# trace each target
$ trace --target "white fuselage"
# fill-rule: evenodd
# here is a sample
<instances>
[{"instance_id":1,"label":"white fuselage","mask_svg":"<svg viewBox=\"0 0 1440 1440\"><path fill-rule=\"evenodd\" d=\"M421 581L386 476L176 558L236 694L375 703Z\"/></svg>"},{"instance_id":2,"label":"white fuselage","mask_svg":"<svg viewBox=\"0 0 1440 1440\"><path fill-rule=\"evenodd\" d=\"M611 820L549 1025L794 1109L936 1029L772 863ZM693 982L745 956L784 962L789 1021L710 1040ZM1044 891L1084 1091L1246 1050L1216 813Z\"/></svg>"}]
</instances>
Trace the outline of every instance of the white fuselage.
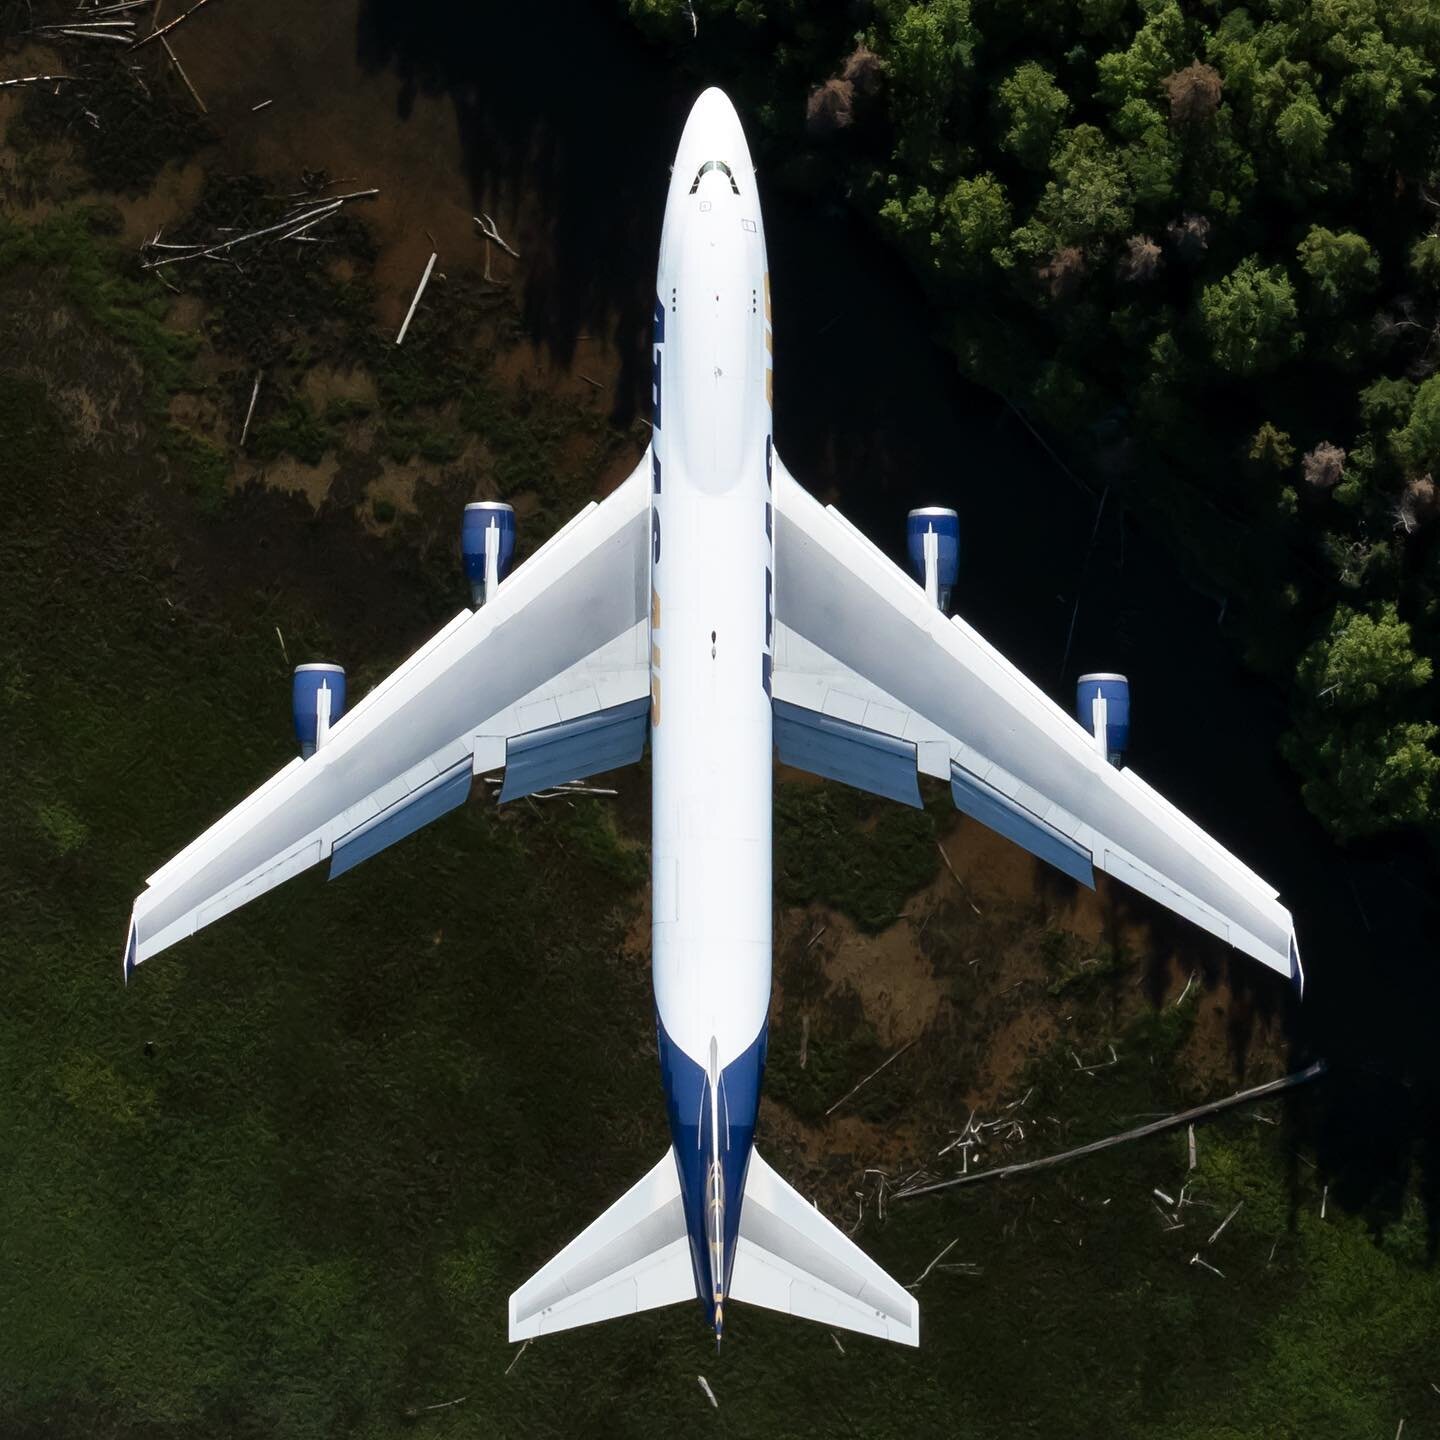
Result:
<instances>
[{"instance_id":1,"label":"white fuselage","mask_svg":"<svg viewBox=\"0 0 1440 1440\"><path fill-rule=\"evenodd\" d=\"M661 1068L698 1292L720 1337L763 1075L771 971L773 538L769 295L763 232L749 152L735 111L721 91L702 94L685 127L672 173L662 234L653 335L651 615L651 676L653 968Z\"/></svg>"},{"instance_id":2,"label":"white fuselage","mask_svg":"<svg viewBox=\"0 0 1440 1440\"><path fill-rule=\"evenodd\" d=\"M749 150L734 110L720 91L708 91L695 106L680 143L668 193L657 281L652 499L653 974L658 1016L673 1042L703 1068L724 1067L752 1045L765 1021L770 991L772 919L772 722L769 681L773 603L773 550L767 458L771 432L769 296L764 237Z\"/></svg>"}]
</instances>

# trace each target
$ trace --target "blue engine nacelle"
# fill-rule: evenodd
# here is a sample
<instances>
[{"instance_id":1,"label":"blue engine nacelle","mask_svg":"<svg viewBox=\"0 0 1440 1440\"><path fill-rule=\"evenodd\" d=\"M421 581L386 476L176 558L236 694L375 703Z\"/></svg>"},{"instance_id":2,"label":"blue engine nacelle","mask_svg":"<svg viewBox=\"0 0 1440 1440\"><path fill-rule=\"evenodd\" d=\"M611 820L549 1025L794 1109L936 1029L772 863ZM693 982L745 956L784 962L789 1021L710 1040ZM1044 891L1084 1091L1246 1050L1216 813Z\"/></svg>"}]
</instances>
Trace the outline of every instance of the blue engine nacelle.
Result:
<instances>
[{"instance_id":1,"label":"blue engine nacelle","mask_svg":"<svg viewBox=\"0 0 1440 1440\"><path fill-rule=\"evenodd\" d=\"M292 691L292 707L295 731L302 757L308 758L326 742L329 729L344 714L346 706L346 678L344 668L334 663L311 663L298 666L294 673Z\"/></svg>"},{"instance_id":2,"label":"blue engine nacelle","mask_svg":"<svg viewBox=\"0 0 1440 1440\"><path fill-rule=\"evenodd\" d=\"M466 504L462 525L462 553L465 572L470 584L473 604L483 605L508 570L515 549L516 525L513 507L503 502L484 501ZM487 558L492 552L486 546L493 546L493 573ZM490 531L496 532L494 542L488 539Z\"/></svg>"},{"instance_id":3,"label":"blue engine nacelle","mask_svg":"<svg viewBox=\"0 0 1440 1440\"><path fill-rule=\"evenodd\" d=\"M942 611L949 612L951 592L958 578L960 531L958 514L955 510L939 507L925 507L909 511L907 519L907 550L912 570ZM933 592L927 571L926 553L928 537L933 534L935 538L933 543L935 568Z\"/></svg>"},{"instance_id":4,"label":"blue engine nacelle","mask_svg":"<svg viewBox=\"0 0 1440 1440\"><path fill-rule=\"evenodd\" d=\"M1096 700L1102 700L1105 726L1104 751L1110 763L1118 767L1122 765L1128 745L1130 725L1130 687L1126 676L1114 673L1093 673L1078 677L1076 697L1076 710L1079 721L1092 735L1096 735Z\"/></svg>"}]
</instances>

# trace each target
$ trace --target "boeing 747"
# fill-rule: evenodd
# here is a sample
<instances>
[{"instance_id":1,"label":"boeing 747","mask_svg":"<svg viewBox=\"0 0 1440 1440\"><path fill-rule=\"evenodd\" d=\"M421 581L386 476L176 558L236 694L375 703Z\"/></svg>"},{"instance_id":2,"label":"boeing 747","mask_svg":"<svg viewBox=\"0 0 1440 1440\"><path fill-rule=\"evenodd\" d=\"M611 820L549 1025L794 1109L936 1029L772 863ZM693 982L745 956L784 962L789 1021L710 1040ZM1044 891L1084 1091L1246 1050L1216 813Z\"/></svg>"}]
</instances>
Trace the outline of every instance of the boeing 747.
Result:
<instances>
[{"instance_id":1,"label":"boeing 747","mask_svg":"<svg viewBox=\"0 0 1440 1440\"><path fill-rule=\"evenodd\" d=\"M774 446L772 298L756 177L739 118L725 94L711 88L694 103L676 153L662 228L653 324L653 440L633 474L601 503L591 504L511 572L516 523L510 506L489 500L466 507L461 546L474 602L347 713L343 669L330 663L300 666L293 681L299 756L154 874L135 905L123 961L127 980L137 965L304 869L327 861L333 878L466 801L477 777L501 775L500 802L638 761L648 740L652 756L652 953L658 1048L671 1145L646 1176L510 1296L509 1332L517 1340L698 1297L718 1341L731 1303L749 1303L911 1345L919 1343L919 1303L769 1166L755 1148L772 969L772 797L774 760L917 807L920 775L943 781L959 809L1088 886L1097 868L1299 983L1300 965L1290 916L1273 889L1122 764L1129 723L1129 684L1116 674L1080 677L1077 722L948 609L960 544L956 512L932 507L909 515L911 578L835 510L819 504L789 475Z\"/></svg>"}]
</instances>

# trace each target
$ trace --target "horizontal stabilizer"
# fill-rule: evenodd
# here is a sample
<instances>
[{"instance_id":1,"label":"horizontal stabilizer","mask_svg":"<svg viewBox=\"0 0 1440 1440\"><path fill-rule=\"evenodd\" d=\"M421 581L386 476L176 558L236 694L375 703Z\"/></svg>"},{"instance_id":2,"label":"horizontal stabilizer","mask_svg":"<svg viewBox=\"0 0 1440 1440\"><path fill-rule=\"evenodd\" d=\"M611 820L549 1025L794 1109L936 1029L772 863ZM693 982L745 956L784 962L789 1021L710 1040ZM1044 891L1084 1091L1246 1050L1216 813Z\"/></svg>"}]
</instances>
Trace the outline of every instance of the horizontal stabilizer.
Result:
<instances>
[{"instance_id":1,"label":"horizontal stabilizer","mask_svg":"<svg viewBox=\"0 0 1440 1440\"><path fill-rule=\"evenodd\" d=\"M773 1171L756 1150L752 1151L748 1168L735 1257L729 1291L732 1299L913 1346L919 1343L919 1302Z\"/></svg>"},{"instance_id":2,"label":"horizontal stabilizer","mask_svg":"<svg viewBox=\"0 0 1440 1440\"><path fill-rule=\"evenodd\" d=\"M674 1153L671 1149L645 1177L509 1297L509 1337L515 1341L696 1298L696 1287Z\"/></svg>"}]
</instances>

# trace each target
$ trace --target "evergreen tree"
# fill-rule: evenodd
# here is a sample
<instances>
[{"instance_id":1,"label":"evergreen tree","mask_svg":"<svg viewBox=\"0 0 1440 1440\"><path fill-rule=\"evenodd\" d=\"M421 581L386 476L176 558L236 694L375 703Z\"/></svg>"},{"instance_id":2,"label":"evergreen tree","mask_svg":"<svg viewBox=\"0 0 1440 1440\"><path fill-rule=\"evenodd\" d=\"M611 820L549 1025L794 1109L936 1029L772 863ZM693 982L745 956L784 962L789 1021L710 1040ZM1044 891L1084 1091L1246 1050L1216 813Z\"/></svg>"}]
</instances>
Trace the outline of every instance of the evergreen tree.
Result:
<instances>
[{"instance_id":1,"label":"evergreen tree","mask_svg":"<svg viewBox=\"0 0 1440 1440\"><path fill-rule=\"evenodd\" d=\"M1303 341L1296 324L1297 311L1292 284L1281 267L1263 267L1255 256L1242 261L1227 277L1203 289L1199 304L1200 324L1209 342L1213 358L1220 367L1238 376L1250 376L1269 369L1298 352Z\"/></svg>"}]
</instances>

